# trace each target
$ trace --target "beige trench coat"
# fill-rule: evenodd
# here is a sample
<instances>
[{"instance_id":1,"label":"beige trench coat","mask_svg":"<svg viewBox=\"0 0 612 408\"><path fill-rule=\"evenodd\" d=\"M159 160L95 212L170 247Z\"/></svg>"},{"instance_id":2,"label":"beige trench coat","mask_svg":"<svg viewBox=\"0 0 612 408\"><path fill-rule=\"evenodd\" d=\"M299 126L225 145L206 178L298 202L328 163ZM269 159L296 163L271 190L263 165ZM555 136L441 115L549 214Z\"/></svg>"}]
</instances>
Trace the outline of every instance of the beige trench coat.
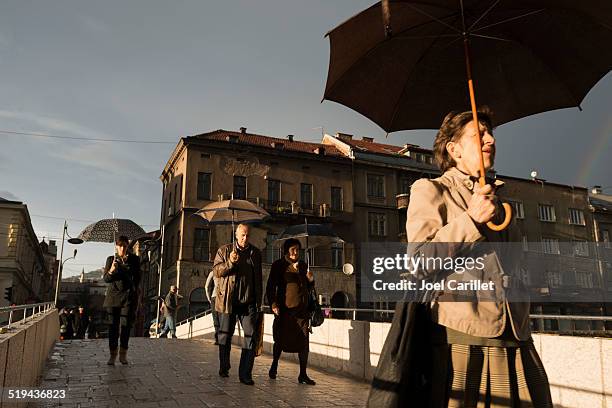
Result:
<instances>
[{"instance_id":1,"label":"beige trench coat","mask_svg":"<svg viewBox=\"0 0 612 408\"><path fill-rule=\"evenodd\" d=\"M421 179L412 184L406 227L409 246L422 250L423 255L428 256L436 255L428 252L443 247L452 252L462 245L482 241L497 242L518 241L514 221L506 231L494 232L483 226L478 228L466 211L476 183L467 175L455 168L451 168L435 180ZM512 275L513 271L504 270L495 252L487 254L484 272L488 278L495 283L495 290L492 301L478 301L492 294L475 291L471 301L442 301L436 298L431 303L431 315L434 322L473 336L492 338L502 334L509 320L511 323L513 332L518 340L526 340L530 339L529 318L529 303L508 302L505 297L505 275ZM431 243L455 243L455 246L435 245ZM503 182L495 181L496 187L501 187Z\"/></svg>"}]
</instances>

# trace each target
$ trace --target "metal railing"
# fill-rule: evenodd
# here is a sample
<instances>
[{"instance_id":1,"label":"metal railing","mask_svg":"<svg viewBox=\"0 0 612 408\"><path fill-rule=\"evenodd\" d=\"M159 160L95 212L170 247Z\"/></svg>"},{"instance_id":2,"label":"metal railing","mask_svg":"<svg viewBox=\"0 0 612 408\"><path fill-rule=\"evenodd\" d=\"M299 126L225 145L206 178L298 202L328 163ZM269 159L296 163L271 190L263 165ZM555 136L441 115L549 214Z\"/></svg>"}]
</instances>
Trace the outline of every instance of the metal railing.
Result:
<instances>
[{"instance_id":1,"label":"metal railing","mask_svg":"<svg viewBox=\"0 0 612 408\"><path fill-rule=\"evenodd\" d=\"M534 329L538 332L571 333L581 334L594 333L602 333L611 332L606 327L608 322L612 322L612 316L595 316L573 315L532 314L531 314L529 316L535 325ZM331 318L374 321L389 321L393 316L395 310L387 309L355 308L342 308L322 306L322 310L326 317ZM577 322L599 322L604 327L583 329L578 328L566 329L551 329L539 328L537 324L544 320L555 321L566 321L570 323ZM198 318L209 314L213 311L207 308L207 310L182 321L176 326L189 323ZM265 313L272 313L269 306L263 306L261 310ZM370 316L363 316L363 313Z\"/></svg>"},{"instance_id":2,"label":"metal railing","mask_svg":"<svg viewBox=\"0 0 612 408\"><path fill-rule=\"evenodd\" d=\"M18 322L23 324L37 316L45 313L54 308L55 308L54 302L45 302L43 303L19 305L4 307L0 307L0 317L8 313L8 323L6 324L2 323L1 329L10 329L12 325Z\"/></svg>"}]
</instances>

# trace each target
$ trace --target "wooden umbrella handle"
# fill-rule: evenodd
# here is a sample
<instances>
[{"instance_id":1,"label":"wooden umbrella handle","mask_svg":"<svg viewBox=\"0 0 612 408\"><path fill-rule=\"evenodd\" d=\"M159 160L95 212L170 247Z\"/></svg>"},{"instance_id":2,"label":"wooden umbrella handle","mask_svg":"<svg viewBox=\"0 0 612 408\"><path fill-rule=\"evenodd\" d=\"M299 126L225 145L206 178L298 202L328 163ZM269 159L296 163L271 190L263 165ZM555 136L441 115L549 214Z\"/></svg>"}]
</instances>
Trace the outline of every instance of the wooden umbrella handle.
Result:
<instances>
[{"instance_id":1,"label":"wooden umbrella handle","mask_svg":"<svg viewBox=\"0 0 612 408\"><path fill-rule=\"evenodd\" d=\"M509 223L511 222L512 214L512 208L510 204L508 203L502 203L503 209L504 207L505 216L504 220L501 224L497 225L492 222L491 221L486 224L488 228L494 231L501 231L508 227Z\"/></svg>"},{"instance_id":2,"label":"wooden umbrella handle","mask_svg":"<svg viewBox=\"0 0 612 408\"><path fill-rule=\"evenodd\" d=\"M479 173L480 171L479 183L481 187L485 185L485 175L484 160L482 152L482 144L480 132L480 124L478 118L475 96L474 86L472 77L469 48L469 42L467 36L464 39L464 51L465 55L469 94L473 119L473 123L477 133L477 138L479 157ZM494 231L501 231L508 227L512 217L512 209L509 203L503 203L503 207L505 212L505 217L502 224L497 225L490 221L486 224L488 228Z\"/></svg>"}]
</instances>

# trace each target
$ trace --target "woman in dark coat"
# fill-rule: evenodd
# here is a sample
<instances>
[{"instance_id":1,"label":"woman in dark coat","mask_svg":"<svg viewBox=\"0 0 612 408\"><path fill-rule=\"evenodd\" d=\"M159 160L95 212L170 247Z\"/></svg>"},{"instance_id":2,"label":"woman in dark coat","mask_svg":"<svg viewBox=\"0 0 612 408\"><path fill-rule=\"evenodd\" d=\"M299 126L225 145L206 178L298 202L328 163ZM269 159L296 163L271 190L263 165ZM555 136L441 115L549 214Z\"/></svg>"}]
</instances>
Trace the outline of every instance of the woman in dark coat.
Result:
<instances>
[{"instance_id":1,"label":"woman in dark coat","mask_svg":"<svg viewBox=\"0 0 612 408\"><path fill-rule=\"evenodd\" d=\"M315 385L315 381L309 378L306 372L309 350L309 324L310 314L308 306L309 302L309 291L314 285L314 277L304 262L299 260L300 242L295 239L288 239L283 246L284 257L276 261L272 265L266 288L266 298L275 316L273 327L274 344L273 349L273 361L269 373L270 378L276 378L278 363L282 352L298 353L300 365L300 373L297 381L301 384Z\"/></svg>"},{"instance_id":2,"label":"woman in dark coat","mask_svg":"<svg viewBox=\"0 0 612 408\"><path fill-rule=\"evenodd\" d=\"M130 331L135 319L137 303L137 293L140 280L140 264L139 257L128 252L129 241L127 237L121 235L116 241L116 255L107 257L103 278L108 284L104 306L111 317L111 324L109 328L109 342L110 354L109 365L114 365L118 352L118 346L120 341L119 359L122 364L128 364L127 353Z\"/></svg>"}]
</instances>

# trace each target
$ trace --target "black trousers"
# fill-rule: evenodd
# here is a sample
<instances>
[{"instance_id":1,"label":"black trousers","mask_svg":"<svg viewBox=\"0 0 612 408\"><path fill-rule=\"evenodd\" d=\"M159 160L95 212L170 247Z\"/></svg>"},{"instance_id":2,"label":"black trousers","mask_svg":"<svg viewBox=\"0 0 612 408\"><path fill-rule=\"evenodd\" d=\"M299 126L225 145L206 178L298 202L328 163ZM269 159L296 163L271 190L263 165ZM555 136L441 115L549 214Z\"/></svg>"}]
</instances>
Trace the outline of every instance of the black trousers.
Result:
<instances>
[{"instance_id":1,"label":"black trousers","mask_svg":"<svg viewBox=\"0 0 612 408\"><path fill-rule=\"evenodd\" d=\"M230 368L230 357L232 338L235 330L236 322L239 321L243 331L243 343L239 371L239 378L244 379L251 379L252 370L254 363L257 341L258 320L260 315L255 304L239 304L233 306L233 312L229 314L224 312L219 314L219 324L218 338L219 348L220 370L227 372Z\"/></svg>"},{"instance_id":2,"label":"black trousers","mask_svg":"<svg viewBox=\"0 0 612 408\"><path fill-rule=\"evenodd\" d=\"M110 350L117 350L119 343L121 348L127 349L129 340L130 332L133 324L135 311L131 308L123 307L113 307L108 309L108 312L111 318L111 323L109 329L109 346Z\"/></svg>"}]
</instances>

